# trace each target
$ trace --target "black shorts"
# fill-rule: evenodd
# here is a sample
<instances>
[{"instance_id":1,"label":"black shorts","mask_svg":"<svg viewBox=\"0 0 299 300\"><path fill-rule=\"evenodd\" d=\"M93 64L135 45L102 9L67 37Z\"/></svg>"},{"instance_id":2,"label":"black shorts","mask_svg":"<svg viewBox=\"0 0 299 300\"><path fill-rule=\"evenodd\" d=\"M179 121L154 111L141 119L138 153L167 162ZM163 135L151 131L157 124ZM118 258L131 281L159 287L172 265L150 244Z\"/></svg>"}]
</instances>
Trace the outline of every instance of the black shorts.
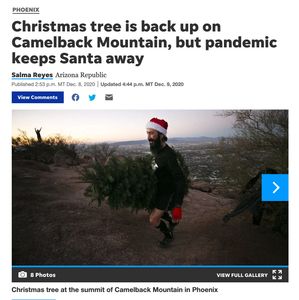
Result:
<instances>
[{"instance_id":1,"label":"black shorts","mask_svg":"<svg viewBox=\"0 0 299 300\"><path fill-rule=\"evenodd\" d=\"M156 196L154 207L161 210L168 211L166 210L171 210L175 205L175 203L173 203L173 193L169 194L161 194Z\"/></svg>"}]
</instances>

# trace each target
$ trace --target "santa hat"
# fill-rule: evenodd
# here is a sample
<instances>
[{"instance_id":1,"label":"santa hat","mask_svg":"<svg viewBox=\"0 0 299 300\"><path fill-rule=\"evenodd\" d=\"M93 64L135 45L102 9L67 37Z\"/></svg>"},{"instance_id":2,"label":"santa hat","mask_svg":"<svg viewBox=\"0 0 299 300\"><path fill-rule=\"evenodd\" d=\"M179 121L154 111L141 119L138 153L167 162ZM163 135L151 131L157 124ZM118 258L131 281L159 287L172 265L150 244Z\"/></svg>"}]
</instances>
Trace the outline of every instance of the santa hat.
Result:
<instances>
[{"instance_id":1,"label":"santa hat","mask_svg":"<svg viewBox=\"0 0 299 300\"><path fill-rule=\"evenodd\" d=\"M165 120L156 118L152 118L148 123L147 122L146 129L153 129L165 135L166 137L167 133L168 124Z\"/></svg>"}]
</instances>

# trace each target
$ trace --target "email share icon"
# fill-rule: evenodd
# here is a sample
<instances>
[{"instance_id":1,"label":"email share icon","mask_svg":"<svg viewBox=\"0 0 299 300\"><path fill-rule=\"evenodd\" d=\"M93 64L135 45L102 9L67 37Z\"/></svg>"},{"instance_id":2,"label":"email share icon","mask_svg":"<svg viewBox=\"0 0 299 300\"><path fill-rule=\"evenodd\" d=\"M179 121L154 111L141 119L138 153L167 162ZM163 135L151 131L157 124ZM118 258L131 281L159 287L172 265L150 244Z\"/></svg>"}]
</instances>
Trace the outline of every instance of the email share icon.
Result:
<instances>
[{"instance_id":1,"label":"email share icon","mask_svg":"<svg viewBox=\"0 0 299 300\"><path fill-rule=\"evenodd\" d=\"M105 94L105 100L108 101L112 101L113 99L113 94Z\"/></svg>"}]
</instances>

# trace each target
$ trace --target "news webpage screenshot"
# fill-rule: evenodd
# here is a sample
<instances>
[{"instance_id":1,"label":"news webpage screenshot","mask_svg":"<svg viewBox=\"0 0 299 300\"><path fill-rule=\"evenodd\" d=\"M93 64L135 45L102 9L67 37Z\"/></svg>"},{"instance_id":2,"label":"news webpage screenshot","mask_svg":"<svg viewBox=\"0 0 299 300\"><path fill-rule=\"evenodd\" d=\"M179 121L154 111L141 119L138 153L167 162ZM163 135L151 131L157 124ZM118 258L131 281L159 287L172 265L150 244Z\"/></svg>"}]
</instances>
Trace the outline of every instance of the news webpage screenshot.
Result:
<instances>
[{"instance_id":1,"label":"news webpage screenshot","mask_svg":"<svg viewBox=\"0 0 299 300\"><path fill-rule=\"evenodd\" d=\"M298 239L295 232L298 193L296 152L298 120L298 45L296 31L295 1L129 1L76 1L12 1L4 7L7 50L4 57L6 94L1 111L2 130L1 155L3 193L1 215L3 235L1 273L1 299L27 300L110 299L128 296L134 299L158 297L162 299L198 298L249 299L253 297L274 299L291 298L299 291L296 282L298 260L296 253Z\"/></svg>"}]
</instances>

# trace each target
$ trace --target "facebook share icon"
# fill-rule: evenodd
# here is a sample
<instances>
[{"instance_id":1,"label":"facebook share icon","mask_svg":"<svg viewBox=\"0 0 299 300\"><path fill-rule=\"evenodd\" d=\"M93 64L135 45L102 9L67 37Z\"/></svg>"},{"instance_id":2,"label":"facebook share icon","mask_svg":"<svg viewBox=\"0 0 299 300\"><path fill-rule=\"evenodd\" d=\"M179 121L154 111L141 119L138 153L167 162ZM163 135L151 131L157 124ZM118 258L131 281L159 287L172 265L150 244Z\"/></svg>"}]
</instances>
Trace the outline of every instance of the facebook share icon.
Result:
<instances>
[{"instance_id":1,"label":"facebook share icon","mask_svg":"<svg viewBox=\"0 0 299 300\"><path fill-rule=\"evenodd\" d=\"M76 93L72 95L72 100L74 101L78 101L80 97L79 98L79 94L76 94Z\"/></svg>"}]
</instances>

